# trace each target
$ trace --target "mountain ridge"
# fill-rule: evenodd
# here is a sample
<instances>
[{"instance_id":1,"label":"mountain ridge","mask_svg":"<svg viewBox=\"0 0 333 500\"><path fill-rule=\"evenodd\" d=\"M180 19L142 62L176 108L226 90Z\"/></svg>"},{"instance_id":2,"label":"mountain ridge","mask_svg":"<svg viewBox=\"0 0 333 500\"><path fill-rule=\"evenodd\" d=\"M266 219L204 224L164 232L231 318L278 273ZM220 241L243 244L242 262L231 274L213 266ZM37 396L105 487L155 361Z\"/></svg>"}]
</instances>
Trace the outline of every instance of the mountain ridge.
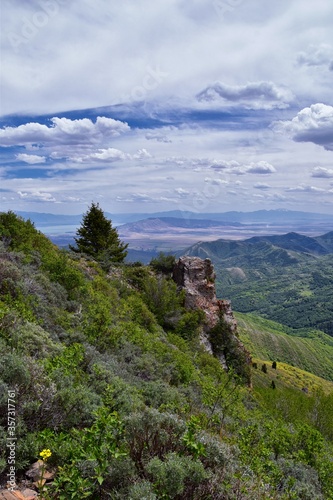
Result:
<instances>
[{"instance_id":1,"label":"mountain ridge","mask_svg":"<svg viewBox=\"0 0 333 500\"><path fill-rule=\"evenodd\" d=\"M284 254L288 263L291 257L295 263L297 259L297 253L312 257L323 256L333 253L333 232L326 233L317 237L312 237L294 232L290 232L285 234L279 235L257 236L237 241L223 238L208 242L199 242L185 249L184 255L197 256L205 256L220 262L233 258L249 256L269 249L273 252L277 252L281 254L280 249L285 250ZM292 254L289 252L297 252Z\"/></svg>"}]
</instances>

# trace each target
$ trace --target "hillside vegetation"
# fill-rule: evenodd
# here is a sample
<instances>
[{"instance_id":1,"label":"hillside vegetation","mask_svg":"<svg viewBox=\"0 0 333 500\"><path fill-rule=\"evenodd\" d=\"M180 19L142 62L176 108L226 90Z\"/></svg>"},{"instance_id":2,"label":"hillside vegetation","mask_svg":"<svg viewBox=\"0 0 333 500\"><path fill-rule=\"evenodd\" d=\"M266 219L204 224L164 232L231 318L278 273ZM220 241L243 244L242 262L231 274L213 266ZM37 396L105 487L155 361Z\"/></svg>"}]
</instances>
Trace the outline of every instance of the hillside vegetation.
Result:
<instances>
[{"instance_id":1,"label":"hillside vegetation","mask_svg":"<svg viewBox=\"0 0 333 500\"><path fill-rule=\"evenodd\" d=\"M202 349L197 336L202 315L184 310L182 296L169 276L159 274L152 266L112 264L106 268L87 255L61 251L30 223L10 213L0 214L0 460L2 484L6 482L8 470L7 436L8 395L15 399L16 473L18 482L30 464L42 456L45 469L54 467L57 473L51 485L40 485L40 498L65 500L98 499L187 499L191 500L278 499L333 499L333 452L332 411L333 393L317 390L306 394L298 388L277 383L275 389L260 382L251 390L230 371L226 374L218 360ZM252 371L257 381L258 368Z\"/></svg>"}]
</instances>

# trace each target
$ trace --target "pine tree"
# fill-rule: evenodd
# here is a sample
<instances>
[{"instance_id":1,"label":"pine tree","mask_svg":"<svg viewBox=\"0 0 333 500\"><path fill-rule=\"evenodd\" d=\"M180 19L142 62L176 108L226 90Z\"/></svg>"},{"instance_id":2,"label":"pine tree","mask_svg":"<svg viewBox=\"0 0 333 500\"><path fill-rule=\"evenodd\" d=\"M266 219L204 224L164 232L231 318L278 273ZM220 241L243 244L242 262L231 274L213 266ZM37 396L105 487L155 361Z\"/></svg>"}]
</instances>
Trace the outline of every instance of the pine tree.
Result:
<instances>
[{"instance_id":1,"label":"pine tree","mask_svg":"<svg viewBox=\"0 0 333 500\"><path fill-rule=\"evenodd\" d=\"M117 229L112 227L112 221L106 218L103 211L98 204L92 203L88 210L84 215L80 227L76 233L79 238L74 238L76 243L76 247L70 246L71 251L83 253L91 256L100 262L104 267L108 267L108 264L112 262L123 262L127 254L126 248L129 246L120 241Z\"/></svg>"}]
</instances>

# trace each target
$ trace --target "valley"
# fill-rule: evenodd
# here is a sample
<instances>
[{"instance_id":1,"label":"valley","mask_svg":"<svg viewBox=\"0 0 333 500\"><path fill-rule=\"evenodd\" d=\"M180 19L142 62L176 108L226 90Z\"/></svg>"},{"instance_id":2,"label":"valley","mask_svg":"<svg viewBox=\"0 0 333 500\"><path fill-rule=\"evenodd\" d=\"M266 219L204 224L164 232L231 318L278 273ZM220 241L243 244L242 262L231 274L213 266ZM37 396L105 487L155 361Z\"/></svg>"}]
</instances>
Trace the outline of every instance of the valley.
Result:
<instances>
[{"instance_id":1,"label":"valley","mask_svg":"<svg viewBox=\"0 0 333 500\"><path fill-rule=\"evenodd\" d=\"M296 330L314 328L333 335L333 267L332 232L318 237L310 237L293 233L275 236L256 237L241 241L221 240L196 244L186 250L184 254L212 259L216 270L216 283L218 296L231 300L234 310L245 313L252 313L276 321Z\"/></svg>"}]
</instances>

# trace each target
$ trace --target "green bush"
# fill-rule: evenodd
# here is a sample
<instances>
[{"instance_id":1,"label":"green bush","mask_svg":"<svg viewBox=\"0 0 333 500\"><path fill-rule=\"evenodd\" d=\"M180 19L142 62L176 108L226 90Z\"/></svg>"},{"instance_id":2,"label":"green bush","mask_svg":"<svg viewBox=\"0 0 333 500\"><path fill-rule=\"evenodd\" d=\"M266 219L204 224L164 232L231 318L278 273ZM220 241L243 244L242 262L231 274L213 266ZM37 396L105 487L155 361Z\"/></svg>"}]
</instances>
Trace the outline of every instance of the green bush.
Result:
<instances>
[{"instance_id":1,"label":"green bush","mask_svg":"<svg viewBox=\"0 0 333 500\"><path fill-rule=\"evenodd\" d=\"M150 500L158 500L158 498L154 492L153 486L149 481L145 480L141 481L139 481L132 486L130 487L127 498L130 500L143 500L141 499Z\"/></svg>"},{"instance_id":2,"label":"green bush","mask_svg":"<svg viewBox=\"0 0 333 500\"><path fill-rule=\"evenodd\" d=\"M183 314L180 318L175 327L175 333L180 336L187 340L192 340L198 337L198 330L199 326L203 323L205 315L203 311L199 310L193 311L188 311Z\"/></svg>"},{"instance_id":3,"label":"green bush","mask_svg":"<svg viewBox=\"0 0 333 500\"><path fill-rule=\"evenodd\" d=\"M159 255L151 260L149 265L155 270L153 271L164 273L162 274L170 275L173 271L175 264L176 260L174 255L168 255L160 251Z\"/></svg>"},{"instance_id":4,"label":"green bush","mask_svg":"<svg viewBox=\"0 0 333 500\"><path fill-rule=\"evenodd\" d=\"M173 281L168 279L163 276L156 277L148 277L144 282L144 288L143 297L150 310L154 313L160 325L166 327L172 327L178 322L182 310L183 296L177 292L177 286Z\"/></svg>"},{"instance_id":5,"label":"green bush","mask_svg":"<svg viewBox=\"0 0 333 500\"><path fill-rule=\"evenodd\" d=\"M24 387L29 386L31 379L31 375L27 367L26 360L19 355L14 352L3 352L0 358L0 379L11 387Z\"/></svg>"},{"instance_id":6,"label":"green bush","mask_svg":"<svg viewBox=\"0 0 333 500\"><path fill-rule=\"evenodd\" d=\"M183 499L191 499L196 488L200 483L209 477L209 473L204 468L202 464L199 460L193 460L192 457L184 456L180 456L175 453L169 453L162 460L155 456L147 465L146 469L154 484L157 493L160 498L171 498L180 497Z\"/></svg>"},{"instance_id":7,"label":"green bush","mask_svg":"<svg viewBox=\"0 0 333 500\"><path fill-rule=\"evenodd\" d=\"M156 456L160 458L164 457L167 453L183 449L181 438L186 429L185 423L175 415L168 413L161 413L156 410L147 408L142 412L133 413L124 419L126 441L127 441L129 449L129 453L139 473L144 475L145 465L149 459Z\"/></svg>"},{"instance_id":8,"label":"green bush","mask_svg":"<svg viewBox=\"0 0 333 500\"><path fill-rule=\"evenodd\" d=\"M239 345L239 343L232 330L230 325L221 317L219 322L209 333L209 338L212 345L213 352L217 356L223 355L227 363L228 367L233 369L235 373L243 379L247 384L251 384L251 372L246 353Z\"/></svg>"}]
</instances>

